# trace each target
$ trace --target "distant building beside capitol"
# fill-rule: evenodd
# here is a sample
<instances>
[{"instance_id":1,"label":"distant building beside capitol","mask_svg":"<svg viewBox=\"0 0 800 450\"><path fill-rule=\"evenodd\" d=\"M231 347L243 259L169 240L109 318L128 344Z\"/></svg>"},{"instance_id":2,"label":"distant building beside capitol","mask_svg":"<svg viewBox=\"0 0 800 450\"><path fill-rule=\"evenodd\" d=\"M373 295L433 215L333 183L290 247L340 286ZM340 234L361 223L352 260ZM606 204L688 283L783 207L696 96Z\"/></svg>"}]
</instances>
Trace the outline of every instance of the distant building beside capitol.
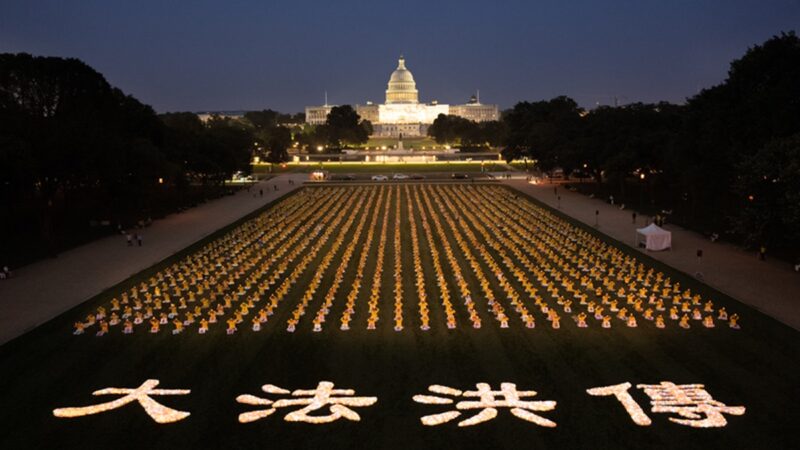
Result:
<instances>
[{"instance_id":1,"label":"distant building beside capitol","mask_svg":"<svg viewBox=\"0 0 800 450\"><path fill-rule=\"evenodd\" d=\"M375 104L368 102L363 105L355 105L355 109L361 118L372 123L375 136L387 137L408 136L421 136L426 134L428 128L440 114L453 115L477 122L499 120L500 115L498 105L481 104L477 96L472 96L468 103L460 105L439 104L435 101L428 103L420 103L415 81L412 74L405 66L405 59L401 56L396 70L391 74L386 92L386 100L384 104ZM305 107L306 122L315 125L323 124L334 105L326 105Z\"/></svg>"},{"instance_id":2,"label":"distant building beside capitol","mask_svg":"<svg viewBox=\"0 0 800 450\"><path fill-rule=\"evenodd\" d=\"M213 118L224 119L242 119L247 111L240 110L238 111L212 111L194 112L203 123L207 123L209 121Z\"/></svg>"}]
</instances>

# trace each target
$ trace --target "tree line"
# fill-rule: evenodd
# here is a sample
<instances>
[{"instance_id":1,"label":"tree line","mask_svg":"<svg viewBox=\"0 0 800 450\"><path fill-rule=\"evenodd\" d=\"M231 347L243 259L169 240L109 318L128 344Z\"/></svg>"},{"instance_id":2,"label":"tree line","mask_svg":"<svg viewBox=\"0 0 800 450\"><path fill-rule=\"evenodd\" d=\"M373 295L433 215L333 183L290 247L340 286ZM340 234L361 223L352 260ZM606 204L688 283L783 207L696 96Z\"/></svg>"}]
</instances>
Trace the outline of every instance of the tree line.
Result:
<instances>
[{"instance_id":1,"label":"tree line","mask_svg":"<svg viewBox=\"0 0 800 450\"><path fill-rule=\"evenodd\" d=\"M0 263L16 266L104 234L202 202L226 193L223 181L239 170L247 171L254 151L265 136L283 145L285 138L280 132L262 133L256 121L213 118L204 124L195 113L156 114L153 109L109 84L101 74L77 59L33 56L26 54L0 54L0 239ZM288 120L279 116L275 120Z\"/></svg>"},{"instance_id":2,"label":"tree line","mask_svg":"<svg viewBox=\"0 0 800 450\"><path fill-rule=\"evenodd\" d=\"M213 116L205 122L194 112L156 113L152 108L109 84L103 75L75 58L42 57L21 54L0 54L0 238L0 264L20 265L108 233L128 228L175 211L190 207L231 191L223 183L236 172L250 172L253 156L271 164L289 161L288 150L293 146L321 145L332 152L348 145L365 142L372 132L371 123L361 120L350 106L334 108L325 125L317 127L304 126L304 113L286 114L271 110L251 111L240 117Z\"/></svg>"},{"instance_id":3,"label":"tree line","mask_svg":"<svg viewBox=\"0 0 800 450\"><path fill-rule=\"evenodd\" d=\"M743 57L732 62L726 80L720 84L703 90L682 105L638 103L619 107L600 107L587 112L566 96L544 101L518 103L502 117L506 127L502 153L507 161L531 160L545 173L560 169L565 175L594 179L593 193L613 196L656 213L666 209L676 220L707 233L725 234L750 246L764 246L793 258L800 256L800 39L792 32L781 34L749 49Z\"/></svg>"},{"instance_id":4,"label":"tree line","mask_svg":"<svg viewBox=\"0 0 800 450\"><path fill-rule=\"evenodd\" d=\"M432 137L440 144L450 144L458 147L463 151L473 151L490 150L503 144L507 135L507 125L505 121L494 121L476 122L459 116L440 114L428 129L427 134Z\"/></svg>"},{"instance_id":5,"label":"tree line","mask_svg":"<svg viewBox=\"0 0 800 450\"><path fill-rule=\"evenodd\" d=\"M370 121L362 119L351 105L334 106L329 113L324 124L313 126L308 124L295 136L298 146L309 151L319 151L325 153L337 153L346 148L365 144L374 131Z\"/></svg>"}]
</instances>

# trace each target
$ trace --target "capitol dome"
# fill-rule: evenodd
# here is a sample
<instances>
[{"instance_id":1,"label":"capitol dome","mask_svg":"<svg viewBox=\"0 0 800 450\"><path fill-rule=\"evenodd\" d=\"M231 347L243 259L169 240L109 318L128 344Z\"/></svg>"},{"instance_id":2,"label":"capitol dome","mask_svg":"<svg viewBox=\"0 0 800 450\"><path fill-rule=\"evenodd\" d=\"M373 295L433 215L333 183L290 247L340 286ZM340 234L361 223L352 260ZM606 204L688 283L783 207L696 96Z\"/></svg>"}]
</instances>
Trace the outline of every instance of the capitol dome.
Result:
<instances>
[{"instance_id":1,"label":"capitol dome","mask_svg":"<svg viewBox=\"0 0 800 450\"><path fill-rule=\"evenodd\" d=\"M386 92L386 104L409 103L413 104L418 103L418 93L412 73L405 67L405 61L402 55L400 56L397 69L391 74Z\"/></svg>"}]
</instances>

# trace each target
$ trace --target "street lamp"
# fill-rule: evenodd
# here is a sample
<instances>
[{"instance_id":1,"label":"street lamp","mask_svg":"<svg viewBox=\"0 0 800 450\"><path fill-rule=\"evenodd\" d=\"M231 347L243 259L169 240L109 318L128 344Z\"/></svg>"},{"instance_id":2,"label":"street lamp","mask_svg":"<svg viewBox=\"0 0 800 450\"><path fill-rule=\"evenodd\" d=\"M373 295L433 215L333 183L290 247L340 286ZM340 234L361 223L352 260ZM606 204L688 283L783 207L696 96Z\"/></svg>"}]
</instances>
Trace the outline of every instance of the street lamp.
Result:
<instances>
[{"instance_id":1,"label":"street lamp","mask_svg":"<svg viewBox=\"0 0 800 450\"><path fill-rule=\"evenodd\" d=\"M645 184L645 178L646 176L644 172L640 172L640 179L642 182L640 190L640 203L639 201L640 210L643 206L643 199Z\"/></svg>"}]
</instances>

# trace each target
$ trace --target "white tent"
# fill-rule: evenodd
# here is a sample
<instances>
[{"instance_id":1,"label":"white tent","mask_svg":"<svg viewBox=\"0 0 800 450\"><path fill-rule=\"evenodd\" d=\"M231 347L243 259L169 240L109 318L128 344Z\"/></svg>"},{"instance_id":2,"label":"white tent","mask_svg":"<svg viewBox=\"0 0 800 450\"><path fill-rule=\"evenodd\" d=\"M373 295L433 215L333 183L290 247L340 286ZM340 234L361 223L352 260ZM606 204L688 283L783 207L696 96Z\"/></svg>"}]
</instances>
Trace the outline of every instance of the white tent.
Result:
<instances>
[{"instance_id":1,"label":"white tent","mask_svg":"<svg viewBox=\"0 0 800 450\"><path fill-rule=\"evenodd\" d=\"M653 223L644 228L637 229L636 242L637 246L641 242L645 242L645 249L656 251L664 250L671 247L671 232L663 229Z\"/></svg>"}]
</instances>

